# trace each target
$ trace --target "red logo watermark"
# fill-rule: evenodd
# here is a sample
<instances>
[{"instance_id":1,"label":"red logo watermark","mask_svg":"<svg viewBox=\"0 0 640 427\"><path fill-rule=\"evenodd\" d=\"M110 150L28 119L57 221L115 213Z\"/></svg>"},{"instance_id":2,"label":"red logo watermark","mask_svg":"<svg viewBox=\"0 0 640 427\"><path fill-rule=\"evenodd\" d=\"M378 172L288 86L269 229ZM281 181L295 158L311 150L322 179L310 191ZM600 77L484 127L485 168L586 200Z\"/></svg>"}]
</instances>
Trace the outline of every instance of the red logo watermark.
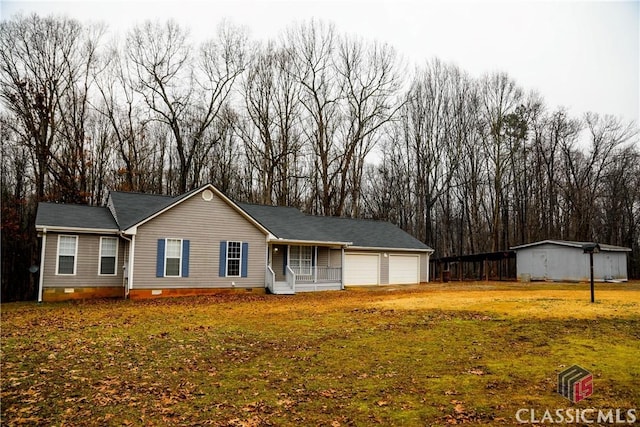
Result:
<instances>
[{"instance_id":1,"label":"red logo watermark","mask_svg":"<svg viewBox=\"0 0 640 427\"><path fill-rule=\"evenodd\" d=\"M593 393L593 377L591 373L585 369L577 365L573 365L558 374L558 393L560 394L574 403L576 403L592 395Z\"/></svg>"}]
</instances>

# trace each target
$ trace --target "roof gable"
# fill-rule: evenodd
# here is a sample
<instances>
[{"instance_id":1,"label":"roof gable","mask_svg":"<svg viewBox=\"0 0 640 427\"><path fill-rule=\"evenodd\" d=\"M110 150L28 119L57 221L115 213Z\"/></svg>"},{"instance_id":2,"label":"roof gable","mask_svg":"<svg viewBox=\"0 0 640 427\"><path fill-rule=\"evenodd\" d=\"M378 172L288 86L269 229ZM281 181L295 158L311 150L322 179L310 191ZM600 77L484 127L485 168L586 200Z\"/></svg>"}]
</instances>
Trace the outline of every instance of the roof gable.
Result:
<instances>
[{"instance_id":1,"label":"roof gable","mask_svg":"<svg viewBox=\"0 0 640 427\"><path fill-rule=\"evenodd\" d=\"M121 229L124 231L140 226L191 197L204 191L209 190L242 216L254 226L264 233L269 235L269 231L236 204L225 196L211 184L207 184L203 186L176 197L154 195L135 193L121 193L115 198L126 199L126 209L118 208L116 199L113 203ZM121 211L125 213L125 219L123 219ZM131 214L135 211L135 215Z\"/></svg>"}]
</instances>

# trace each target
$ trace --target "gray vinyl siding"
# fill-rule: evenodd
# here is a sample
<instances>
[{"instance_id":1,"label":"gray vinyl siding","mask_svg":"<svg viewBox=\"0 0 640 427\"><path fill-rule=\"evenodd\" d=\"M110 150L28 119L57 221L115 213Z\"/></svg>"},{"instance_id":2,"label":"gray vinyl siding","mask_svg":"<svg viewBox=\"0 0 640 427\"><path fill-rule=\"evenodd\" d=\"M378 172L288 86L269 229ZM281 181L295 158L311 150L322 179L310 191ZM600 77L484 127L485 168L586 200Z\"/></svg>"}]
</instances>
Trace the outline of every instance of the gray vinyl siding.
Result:
<instances>
[{"instance_id":1,"label":"gray vinyl siding","mask_svg":"<svg viewBox=\"0 0 640 427\"><path fill-rule=\"evenodd\" d=\"M329 252L329 262L328 266L337 268L342 267L342 250L340 249L330 249Z\"/></svg>"},{"instance_id":2,"label":"gray vinyl siding","mask_svg":"<svg viewBox=\"0 0 640 427\"><path fill-rule=\"evenodd\" d=\"M317 260L316 265L320 267L328 267L329 265L329 248L323 247L318 247L317 250Z\"/></svg>"},{"instance_id":3,"label":"gray vinyl siding","mask_svg":"<svg viewBox=\"0 0 640 427\"><path fill-rule=\"evenodd\" d=\"M428 282L429 280L429 254L425 253L421 253L420 256L420 281L424 283Z\"/></svg>"},{"instance_id":4,"label":"gray vinyl siding","mask_svg":"<svg viewBox=\"0 0 640 427\"><path fill-rule=\"evenodd\" d=\"M380 284L385 285L389 284L389 253L381 252L376 252L380 254L379 258L380 260ZM386 254L388 256L383 256Z\"/></svg>"},{"instance_id":5,"label":"gray vinyl siding","mask_svg":"<svg viewBox=\"0 0 640 427\"><path fill-rule=\"evenodd\" d=\"M229 288L233 287L248 288L265 286L266 253L267 248L265 235L255 226L217 196L208 202L202 199L200 192L147 222L138 228L135 240L135 265L133 285L132 289L206 288ZM165 238L186 239L190 240L189 277L156 277L157 241ZM239 241L248 243L248 262L247 277L219 277L220 241Z\"/></svg>"},{"instance_id":6,"label":"gray vinyl siding","mask_svg":"<svg viewBox=\"0 0 640 427\"><path fill-rule=\"evenodd\" d=\"M90 234L58 233L47 232L46 239L43 287L71 288L80 287L123 286L123 278L124 242L119 238L115 276L98 275L99 269L100 235ZM77 236L77 248L76 275L56 275L56 270L58 239L58 235ZM107 236L103 237L114 237L113 235Z\"/></svg>"},{"instance_id":7,"label":"gray vinyl siding","mask_svg":"<svg viewBox=\"0 0 640 427\"><path fill-rule=\"evenodd\" d=\"M274 253L272 251L272 263L271 265L274 272L276 281L282 281L286 280L284 269L284 255L287 250L287 246L282 245L278 245L278 252Z\"/></svg>"}]
</instances>

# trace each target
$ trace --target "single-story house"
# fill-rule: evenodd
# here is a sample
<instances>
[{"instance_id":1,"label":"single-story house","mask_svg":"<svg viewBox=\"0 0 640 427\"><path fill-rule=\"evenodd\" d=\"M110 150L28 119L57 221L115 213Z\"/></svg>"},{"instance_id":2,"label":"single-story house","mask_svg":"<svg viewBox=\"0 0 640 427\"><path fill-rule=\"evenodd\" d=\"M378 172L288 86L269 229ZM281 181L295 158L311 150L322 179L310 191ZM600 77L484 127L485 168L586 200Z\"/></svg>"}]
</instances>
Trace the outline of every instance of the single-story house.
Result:
<instances>
[{"instance_id":1,"label":"single-story house","mask_svg":"<svg viewBox=\"0 0 640 427\"><path fill-rule=\"evenodd\" d=\"M512 247L511 249L516 251L516 262L517 276L519 281L539 280L562 281L590 281L590 255L584 251L585 245L593 245L595 243L557 240L544 240ZM599 244L600 251L593 254L594 268L594 281L627 281L627 253L632 249L624 247L603 244Z\"/></svg>"},{"instance_id":2,"label":"single-story house","mask_svg":"<svg viewBox=\"0 0 640 427\"><path fill-rule=\"evenodd\" d=\"M223 288L280 294L320 290L339 290L351 285L415 284L428 281L429 258L433 250L389 222L306 215L294 208L235 203L210 184L176 197L126 192L110 192L105 207L48 203L38 204L36 228L42 240L40 267L39 301L116 296L136 298L213 293Z\"/></svg>"}]
</instances>

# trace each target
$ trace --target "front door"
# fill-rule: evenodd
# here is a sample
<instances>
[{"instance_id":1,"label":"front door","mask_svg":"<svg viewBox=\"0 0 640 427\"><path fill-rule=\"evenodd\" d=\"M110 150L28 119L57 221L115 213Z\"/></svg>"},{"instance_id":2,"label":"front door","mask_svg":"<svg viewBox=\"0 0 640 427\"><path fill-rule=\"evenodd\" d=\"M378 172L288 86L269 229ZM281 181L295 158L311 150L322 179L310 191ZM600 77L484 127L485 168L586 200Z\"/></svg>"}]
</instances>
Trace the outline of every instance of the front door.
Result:
<instances>
[{"instance_id":1,"label":"front door","mask_svg":"<svg viewBox=\"0 0 640 427\"><path fill-rule=\"evenodd\" d=\"M271 267L275 274L275 281L286 281L285 270L285 263L287 247L284 245L271 245L271 252L270 256L271 260Z\"/></svg>"}]
</instances>

